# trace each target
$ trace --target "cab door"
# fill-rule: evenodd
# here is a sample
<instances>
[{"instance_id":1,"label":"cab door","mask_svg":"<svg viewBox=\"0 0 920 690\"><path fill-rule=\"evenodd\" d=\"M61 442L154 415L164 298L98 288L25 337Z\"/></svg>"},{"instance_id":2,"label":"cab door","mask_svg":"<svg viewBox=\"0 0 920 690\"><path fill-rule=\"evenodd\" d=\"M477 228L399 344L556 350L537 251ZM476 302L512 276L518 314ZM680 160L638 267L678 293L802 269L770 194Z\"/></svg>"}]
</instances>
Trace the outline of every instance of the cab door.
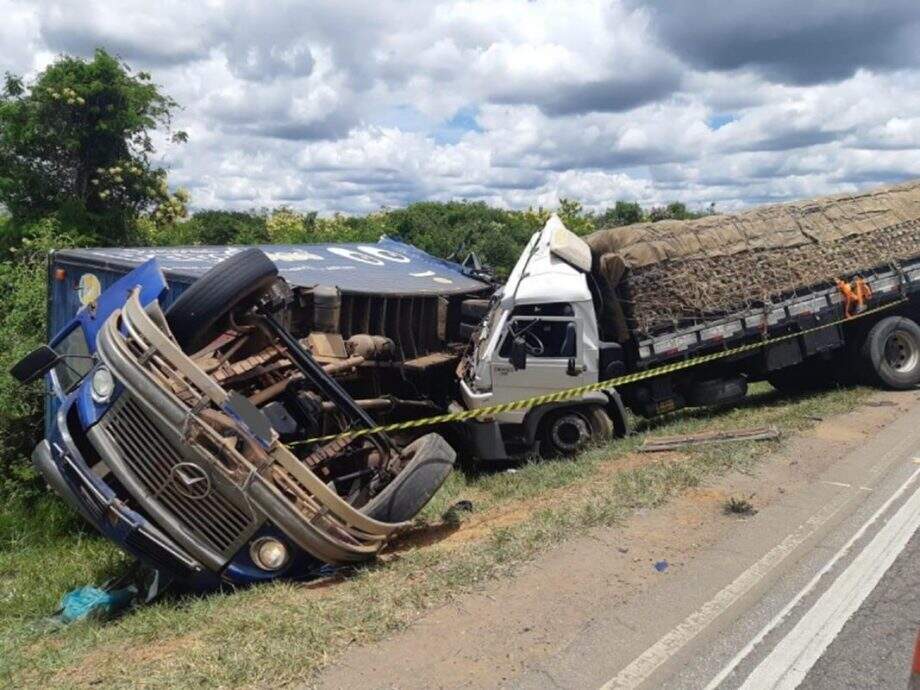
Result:
<instances>
[{"instance_id":1,"label":"cab door","mask_svg":"<svg viewBox=\"0 0 920 690\"><path fill-rule=\"evenodd\" d=\"M526 310L518 308L506 322L502 339L492 359L493 404L528 398L591 383L597 377L585 364L584 337L584 324L569 304L562 305L537 305ZM526 366L516 370L511 362L511 351L515 338L522 340L527 351Z\"/></svg>"}]
</instances>

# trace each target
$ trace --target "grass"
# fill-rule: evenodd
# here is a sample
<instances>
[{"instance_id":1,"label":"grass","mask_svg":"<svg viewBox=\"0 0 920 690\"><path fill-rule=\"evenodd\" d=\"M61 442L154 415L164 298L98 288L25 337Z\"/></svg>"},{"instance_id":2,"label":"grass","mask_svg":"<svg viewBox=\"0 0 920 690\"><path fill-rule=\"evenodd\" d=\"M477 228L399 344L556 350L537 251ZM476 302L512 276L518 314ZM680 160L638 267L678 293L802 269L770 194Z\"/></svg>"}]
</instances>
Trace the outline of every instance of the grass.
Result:
<instances>
[{"instance_id":1,"label":"grass","mask_svg":"<svg viewBox=\"0 0 920 690\"><path fill-rule=\"evenodd\" d=\"M742 497L730 497L725 503L723 507L723 512L728 515L737 515L748 516L756 514L756 510L750 500Z\"/></svg>"},{"instance_id":2,"label":"grass","mask_svg":"<svg viewBox=\"0 0 920 690\"><path fill-rule=\"evenodd\" d=\"M812 426L816 417L847 411L867 398L866 389L844 389L796 399L786 399L760 384L743 405L724 410L683 412L639 425L640 435L589 450L575 461L530 462L510 472L453 475L422 513L421 521L453 531L458 522L474 525L485 516L510 516L515 519L484 521L467 538L424 548L397 547L391 555L334 583L279 583L204 597L164 600L109 623L90 621L51 631L41 624L63 592L77 585L98 582L125 568L125 559L103 539L73 529L74 521L57 501L41 502L25 513L22 505L0 507L0 682L17 687L66 687L281 686L303 683L350 645L378 640L414 621L422 612L511 571L546 548L595 526L615 524L637 508L658 506L671 496L734 468L751 472L758 460L780 447L782 440L702 446L684 452L681 460L661 460L617 470L647 433L674 434L775 423L786 434ZM460 511L443 524L440 517L461 499L473 502L473 513Z\"/></svg>"}]
</instances>

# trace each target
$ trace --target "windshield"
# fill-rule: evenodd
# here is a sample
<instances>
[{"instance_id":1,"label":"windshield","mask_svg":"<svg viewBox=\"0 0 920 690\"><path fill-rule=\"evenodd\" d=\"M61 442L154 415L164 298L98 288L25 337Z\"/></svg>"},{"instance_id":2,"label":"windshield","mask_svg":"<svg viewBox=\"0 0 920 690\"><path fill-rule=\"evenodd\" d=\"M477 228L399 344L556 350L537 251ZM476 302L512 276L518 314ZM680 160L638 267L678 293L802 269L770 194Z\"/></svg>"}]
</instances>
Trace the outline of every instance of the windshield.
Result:
<instances>
[{"instance_id":1,"label":"windshield","mask_svg":"<svg viewBox=\"0 0 920 690\"><path fill-rule=\"evenodd\" d=\"M54 345L54 350L64 358L54 369L54 373L62 393L66 393L72 390L92 369L93 363L86 340L81 327L78 325Z\"/></svg>"}]
</instances>

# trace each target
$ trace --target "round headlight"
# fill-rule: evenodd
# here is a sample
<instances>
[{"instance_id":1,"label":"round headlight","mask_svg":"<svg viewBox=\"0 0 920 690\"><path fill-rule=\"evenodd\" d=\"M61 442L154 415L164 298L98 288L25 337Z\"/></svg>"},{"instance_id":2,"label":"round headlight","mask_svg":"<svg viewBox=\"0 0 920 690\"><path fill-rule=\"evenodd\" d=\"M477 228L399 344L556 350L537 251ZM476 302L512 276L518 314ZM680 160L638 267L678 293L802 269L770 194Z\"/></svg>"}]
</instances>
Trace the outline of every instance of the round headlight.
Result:
<instances>
[{"instance_id":1,"label":"round headlight","mask_svg":"<svg viewBox=\"0 0 920 690\"><path fill-rule=\"evenodd\" d=\"M91 381L91 387L92 397L95 402L102 404L107 403L111 397L114 391L115 385L114 379L108 369L104 367L100 367L93 373Z\"/></svg>"},{"instance_id":2,"label":"round headlight","mask_svg":"<svg viewBox=\"0 0 920 690\"><path fill-rule=\"evenodd\" d=\"M287 564L289 557L288 548L280 541L271 537L263 537L253 542L250 547L250 554L253 561L257 566L264 570L274 571L282 568Z\"/></svg>"}]
</instances>

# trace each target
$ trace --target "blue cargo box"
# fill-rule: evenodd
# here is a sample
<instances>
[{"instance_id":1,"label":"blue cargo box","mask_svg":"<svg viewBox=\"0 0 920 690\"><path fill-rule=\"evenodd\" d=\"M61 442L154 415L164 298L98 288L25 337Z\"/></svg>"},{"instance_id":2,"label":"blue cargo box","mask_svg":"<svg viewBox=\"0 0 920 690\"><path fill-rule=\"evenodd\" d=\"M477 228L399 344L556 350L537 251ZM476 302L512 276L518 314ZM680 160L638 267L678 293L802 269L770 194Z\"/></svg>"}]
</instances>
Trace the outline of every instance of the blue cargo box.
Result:
<instances>
[{"instance_id":1,"label":"blue cargo box","mask_svg":"<svg viewBox=\"0 0 920 690\"><path fill-rule=\"evenodd\" d=\"M281 276L294 286L309 287L320 285L336 286L344 293L394 296L463 294L485 290L488 285L467 275L459 264L434 257L412 246L383 236L377 243L360 243L293 245L264 245L259 247L277 264ZM49 263L48 286L48 340L70 322L81 307L137 266L153 257L157 258L169 284L165 305L169 305L200 276L222 260L246 248L238 246L195 246L189 247L137 248L95 248L60 250L52 253ZM49 399L46 405L46 432L56 408L55 400Z\"/></svg>"}]
</instances>

